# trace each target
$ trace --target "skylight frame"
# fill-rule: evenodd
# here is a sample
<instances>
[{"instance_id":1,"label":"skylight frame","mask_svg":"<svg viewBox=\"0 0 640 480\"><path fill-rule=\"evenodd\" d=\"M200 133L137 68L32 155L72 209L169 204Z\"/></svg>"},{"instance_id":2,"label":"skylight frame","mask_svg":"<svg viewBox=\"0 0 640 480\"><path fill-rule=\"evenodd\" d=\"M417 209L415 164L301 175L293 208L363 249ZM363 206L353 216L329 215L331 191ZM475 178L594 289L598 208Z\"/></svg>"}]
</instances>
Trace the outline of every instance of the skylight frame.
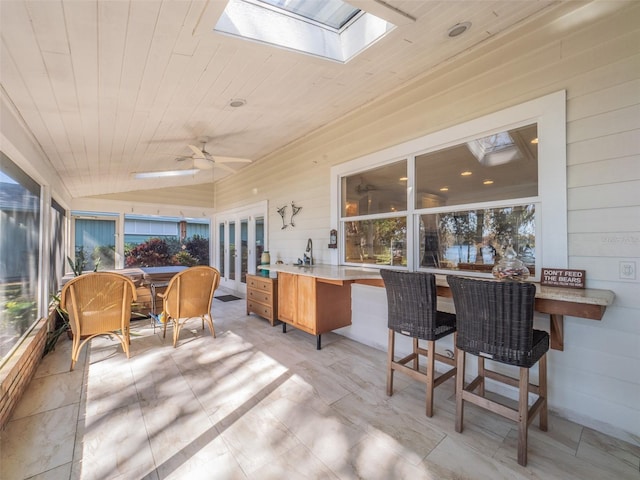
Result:
<instances>
[{"instance_id":1,"label":"skylight frame","mask_svg":"<svg viewBox=\"0 0 640 480\"><path fill-rule=\"evenodd\" d=\"M246 3L250 3L258 7L271 10L282 15L288 16L299 21L305 22L338 34L343 32L360 17L366 13L366 12L361 9L352 6L346 2L340 2L352 7L355 11L342 25L342 26L338 28L323 22L303 15L283 7L267 3L272 0L240 0ZM312 2L316 4L320 2Z\"/></svg>"},{"instance_id":2,"label":"skylight frame","mask_svg":"<svg viewBox=\"0 0 640 480\"><path fill-rule=\"evenodd\" d=\"M229 0L224 11L220 14L213 30L217 33L260 43L341 63L346 63L381 39L398 26L387 19L362 10L343 27L341 34L327 27L313 24L309 19L296 18L278 9L269 9L266 4L252 0ZM396 16L400 23L408 19Z\"/></svg>"}]
</instances>

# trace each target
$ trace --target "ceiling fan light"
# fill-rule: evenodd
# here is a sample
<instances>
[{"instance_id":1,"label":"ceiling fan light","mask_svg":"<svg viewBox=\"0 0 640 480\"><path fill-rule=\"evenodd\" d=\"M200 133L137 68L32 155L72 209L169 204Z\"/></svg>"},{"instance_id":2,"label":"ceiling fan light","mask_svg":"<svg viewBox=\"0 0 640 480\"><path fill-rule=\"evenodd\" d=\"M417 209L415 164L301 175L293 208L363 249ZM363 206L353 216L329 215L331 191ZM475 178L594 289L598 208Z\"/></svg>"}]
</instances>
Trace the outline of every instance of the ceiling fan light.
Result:
<instances>
[{"instance_id":1,"label":"ceiling fan light","mask_svg":"<svg viewBox=\"0 0 640 480\"><path fill-rule=\"evenodd\" d=\"M138 172L133 172L132 175L134 178L139 179L160 178L179 176L187 176L195 174L199 171L196 167L192 169L172 170L160 171Z\"/></svg>"}]
</instances>

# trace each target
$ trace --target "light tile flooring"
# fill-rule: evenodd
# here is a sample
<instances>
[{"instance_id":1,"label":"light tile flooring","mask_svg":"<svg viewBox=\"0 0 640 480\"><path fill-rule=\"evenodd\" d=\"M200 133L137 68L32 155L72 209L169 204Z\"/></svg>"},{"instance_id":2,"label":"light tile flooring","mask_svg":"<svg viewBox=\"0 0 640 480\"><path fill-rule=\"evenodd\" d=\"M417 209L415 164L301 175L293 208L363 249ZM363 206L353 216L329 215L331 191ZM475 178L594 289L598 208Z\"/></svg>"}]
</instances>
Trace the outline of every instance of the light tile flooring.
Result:
<instances>
[{"instance_id":1,"label":"light tile flooring","mask_svg":"<svg viewBox=\"0 0 640 480\"><path fill-rule=\"evenodd\" d=\"M334 334L323 335L323 350L315 350L315 338L291 328L286 334L259 317L246 315L244 301L223 302L215 300L213 309L217 335L215 340L194 320L183 329L177 350L145 321L133 323L132 358L127 360L117 342L104 338L94 340L89 352L84 353L74 372L68 373L71 341L62 340L54 353L45 357L25 396L2 434L0 478L8 480L33 479L399 479L640 479L640 448L551 415L547 434L533 424L529 434L529 459L527 467L520 467L516 460L517 430L511 422L471 406L466 406L464 433L454 432L453 380L437 388L435 415L430 419L424 415L424 386L396 373L396 391L391 398L385 394L385 353Z\"/></svg>"}]
</instances>

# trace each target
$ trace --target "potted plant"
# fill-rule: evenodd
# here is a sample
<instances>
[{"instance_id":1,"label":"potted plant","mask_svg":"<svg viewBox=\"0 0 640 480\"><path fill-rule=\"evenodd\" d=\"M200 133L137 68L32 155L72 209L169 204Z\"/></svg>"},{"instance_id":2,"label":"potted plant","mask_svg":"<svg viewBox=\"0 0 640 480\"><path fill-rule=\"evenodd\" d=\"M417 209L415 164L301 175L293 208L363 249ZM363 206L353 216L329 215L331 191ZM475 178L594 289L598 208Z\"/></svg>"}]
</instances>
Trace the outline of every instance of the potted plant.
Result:
<instances>
[{"instance_id":1,"label":"potted plant","mask_svg":"<svg viewBox=\"0 0 640 480\"><path fill-rule=\"evenodd\" d=\"M60 336L66 332L69 338L72 338L68 312L60 304L61 301L60 294L51 294L50 310L55 310L56 314L56 318L52 330L48 332L43 353L43 357L49 353L55 350L55 346ZM83 256L77 256L75 262L68 256L67 260L75 277L80 276L83 272L86 262ZM99 262L97 262L94 271L97 271Z\"/></svg>"}]
</instances>

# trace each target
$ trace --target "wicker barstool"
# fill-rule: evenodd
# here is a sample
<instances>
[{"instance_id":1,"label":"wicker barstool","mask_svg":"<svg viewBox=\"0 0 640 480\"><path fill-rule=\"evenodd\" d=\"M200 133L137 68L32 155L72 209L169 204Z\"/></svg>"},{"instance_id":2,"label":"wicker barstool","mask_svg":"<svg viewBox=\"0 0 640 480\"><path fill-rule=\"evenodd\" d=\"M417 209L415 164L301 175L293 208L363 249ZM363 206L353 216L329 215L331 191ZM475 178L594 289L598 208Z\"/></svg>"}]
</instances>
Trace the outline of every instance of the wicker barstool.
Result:
<instances>
[{"instance_id":1,"label":"wicker barstool","mask_svg":"<svg viewBox=\"0 0 640 480\"><path fill-rule=\"evenodd\" d=\"M456 432L463 432L463 403L467 401L517 422L519 427L518 446L518 463L524 467L527 462L527 446L528 426L538 413L540 430L547 431L547 371L546 354L549 348L549 336L547 332L533 329L535 290L534 284L508 281L490 281L448 276L447 280L452 292L457 318L458 331L456 345L458 375L456 385ZM519 388L518 409L513 409L485 397L485 377ZM498 362L519 367L519 380L487 369L484 362L485 358ZM478 376L464 388L465 352L478 357ZM539 361L539 386L529 383L529 369ZM529 409L528 403L528 392L536 394L538 398Z\"/></svg>"},{"instance_id":2,"label":"wicker barstool","mask_svg":"<svg viewBox=\"0 0 640 480\"><path fill-rule=\"evenodd\" d=\"M388 326L389 330L388 345L387 380L387 394L391 396L393 392L393 371L399 371L418 381L426 383L426 415L430 418L433 414L433 389L456 374L455 360L435 352L435 341L456 332L456 315L437 311L437 295L434 275L429 273L386 270L381 270L381 275L384 281L388 300ZM413 352L400 360L395 360L395 336L396 332L413 338ZM451 369L435 378L435 359L453 367ZM421 371L419 367L419 354L427 357L426 371ZM427 348L419 347L419 340L427 340ZM412 368L406 365L413 361Z\"/></svg>"}]
</instances>

